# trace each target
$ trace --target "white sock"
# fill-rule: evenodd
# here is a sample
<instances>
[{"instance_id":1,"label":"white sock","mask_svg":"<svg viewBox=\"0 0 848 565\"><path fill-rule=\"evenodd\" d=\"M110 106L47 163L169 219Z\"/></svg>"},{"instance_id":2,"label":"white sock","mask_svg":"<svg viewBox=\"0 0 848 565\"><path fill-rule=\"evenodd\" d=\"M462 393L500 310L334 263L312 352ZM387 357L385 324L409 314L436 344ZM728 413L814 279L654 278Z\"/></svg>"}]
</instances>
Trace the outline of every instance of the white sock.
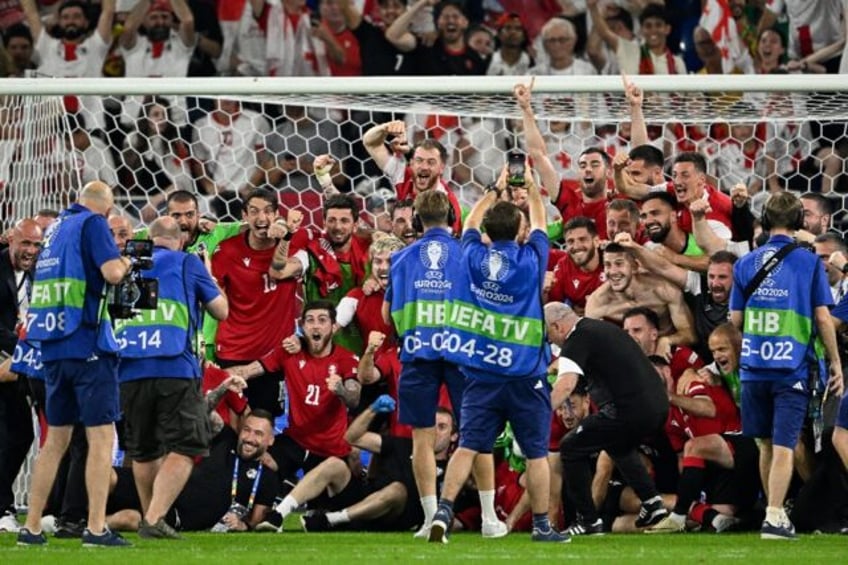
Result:
<instances>
[{"instance_id":1,"label":"white sock","mask_svg":"<svg viewBox=\"0 0 848 565\"><path fill-rule=\"evenodd\" d=\"M287 495L277 507L276 510L279 513L285 518L295 509L301 504L290 495Z\"/></svg>"},{"instance_id":2,"label":"white sock","mask_svg":"<svg viewBox=\"0 0 848 565\"><path fill-rule=\"evenodd\" d=\"M480 502L482 514L482 518L484 522L496 522L499 520L494 508L495 490L481 491L479 493Z\"/></svg>"},{"instance_id":3,"label":"white sock","mask_svg":"<svg viewBox=\"0 0 848 565\"><path fill-rule=\"evenodd\" d=\"M343 510L335 512L330 512L326 514L327 519L331 526L334 526L340 524L345 524L350 522L347 510Z\"/></svg>"},{"instance_id":4,"label":"white sock","mask_svg":"<svg viewBox=\"0 0 848 565\"><path fill-rule=\"evenodd\" d=\"M433 517L437 510L437 499L435 495L426 496L420 497L420 499L424 515L424 523L428 524L432 523Z\"/></svg>"},{"instance_id":5,"label":"white sock","mask_svg":"<svg viewBox=\"0 0 848 565\"><path fill-rule=\"evenodd\" d=\"M784 520L785 516L785 512L783 507L776 507L768 506L766 510L766 519L770 524L777 525L781 524Z\"/></svg>"}]
</instances>

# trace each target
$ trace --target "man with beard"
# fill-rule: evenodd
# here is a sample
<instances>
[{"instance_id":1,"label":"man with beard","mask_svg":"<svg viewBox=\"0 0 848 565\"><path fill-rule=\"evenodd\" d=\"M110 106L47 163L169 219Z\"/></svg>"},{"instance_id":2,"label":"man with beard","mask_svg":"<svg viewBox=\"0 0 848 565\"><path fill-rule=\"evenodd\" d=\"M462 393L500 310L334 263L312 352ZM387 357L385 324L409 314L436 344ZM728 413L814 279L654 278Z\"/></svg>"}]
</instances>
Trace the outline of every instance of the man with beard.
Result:
<instances>
[{"instance_id":1,"label":"man with beard","mask_svg":"<svg viewBox=\"0 0 848 565\"><path fill-rule=\"evenodd\" d=\"M29 304L32 279L32 269L41 246L43 232L33 219L23 219L17 223L12 231L8 248L0 251L0 306L0 349L5 357L0 365L0 532L17 532L19 528L14 502L13 484L33 442L32 414L27 399L27 379L14 377L8 373L11 360Z\"/></svg>"},{"instance_id":2,"label":"man with beard","mask_svg":"<svg viewBox=\"0 0 848 565\"><path fill-rule=\"evenodd\" d=\"M820 193L809 192L802 195L800 197L804 212L803 228L814 236L818 236L830 231L833 205L833 201Z\"/></svg>"},{"instance_id":3,"label":"man with beard","mask_svg":"<svg viewBox=\"0 0 848 565\"><path fill-rule=\"evenodd\" d=\"M699 247L693 234L684 231L680 228L675 210L674 198L664 192L650 193L643 202L641 208L641 220L646 234L652 243L648 245L649 249L660 253L675 264L694 271L702 271L706 269L708 258L704 254L703 250Z\"/></svg>"},{"instance_id":4,"label":"man with beard","mask_svg":"<svg viewBox=\"0 0 848 565\"><path fill-rule=\"evenodd\" d=\"M528 71L533 65L533 59L527 51L529 44L528 34L519 13L503 13L495 23L497 34L497 48L493 54L489 63L486 74L490 76L515 76L526 75Z\"/></svg>"},{"instance_id":5,"label":"man with beard","mask_svg":"<svg viewBox=\"0 0 848 565\"><path fill-rule=\"evenodd\" d=\"M552 203L561 211L563 223L567 223L573 217L584 216L593 220L600 239L607 239L606 226L607 184L611 176L609 168L610 158L602 149L594 147L586 149L578 157L578 167L581 179L578 192L570 181L560 179L549 157L544 139L537 125L531 102L533 81L529 85L519 84L514 87L513 94L522 112L523 131L528 152Z\"/></svg>"},{"instance_id":6,"label":"man with beard","mask_svg":"<svg viewBox=\"0 0 848 565\"><path fill-rule=\"evenodd\" d=\"M486 63L478 53L466 45L465 34L470 22L463 11L463 3L453 0L438 3L433 0L417 0L408 9L395 19L386 31L386 38L399 50L405 53L414 52L418 65L419 74L434 76L439 75L484 75L486 70ZM410 30L410 26L421 11L437 4L435 17L438 37L432 46L425 46Z\"/></svg>"},{"instance_id":7,"label":"man with beard","mask_svg":"<svg viewBox=\"0 0 848 565\"><path fill-rule=\"evenodd\" d=\"M130 77L186 77L196 41L194 17L190 8L185 0L139 0L130 12L124 24L124 29L119 39L120 51L125 63L125 76ZM124 103L122 121L134 123L139 115L142 101L141 97L129 97ZM167 97L174 111L175 124L182 127L187 121L184 101L178 102L176 97ZM177 31L173 30L175 15L179 21ZM143 25L144 35L140 35L140 29Z\"/></svg>"},{"instance_id":8,"label":"man with beard","mask_svg":"<svg viewBox=\"0 0 848 565\"><path fill-rule=\"evenodd\" d=\"M396 201L392 206L391 211L391 216L392 228L391 233L407 245L411 244L418 236L413 226L412 220L414 215L413 204L413 200L408 199Z\"/></svg>"},{"instance_id":9,"label":"man with beard","mask_svg":"<svg viewBox=\"0 0 848 565\"><path fill-rule=\"evenodd\" d=\"M588 218L579 216L569 220L564 229L566 255L559 260L553 271L553 282L546 301L567 302L580 314L584 312L587 297L603 283L603 268L600 257L599 239L594 222Z\"/></svg>"},{"instance_id":10,"label":"man with beard","mask_svg":"<svg viewBox=\"0 0 848 565\"><path fill-rule=\"evenodd\" d=\"M358 405L361 388L356 376L359 359L349 351L332 343L333 335L338 330L335 307L329 301L314 301L304 306L301 322L304 336L301 340L301 349L296 353L290 353L282 346L277 346L252 363L232 368L228 371L248 379L269 372L280 372L284 375L289 407L289 426L277 437L270 453L277 465L278 476L286 483L294 485L298 469L307 473L329 457L346 458L350 452L350 446L345 439L347 424L347 409ZM280 530L283 518L300 504L288 494L275 509L276 513L267 519Z\"/></svg>"},{"instance_id":11,"label":"man with beard","mask_svg":"<svg viewBox=\"0 0 848 565\"><path fill-rule=\"evenodd\" d=\"M738 256L728 251L719 251L710 256L706 274L684 269L674 264L657 254L634 242L628 237L619 237L616 242L634 253L641 266L653 274L664 278L683 290L685 299L694 316L694 327L697 339L692 346L701 358L708 362L712 360L709 348L706 345L710 334L716 327L729 320L729 297L733 283L732 270Z\"/></svg>"},{"instance_id":12,"label":"man with beard","mask_svg":"<svg viewBox=\"0 0 848 565\"><path fill-rule=\"evenodd\" d=\"M350 290L361 286L365 282L368 257L368 247L371 242L370 234L365 236L355 233L358 215L358 204L351 194L336 194L326 198L323 206L324 220L324 230L322 234L312 229L300 234L305 240L296 253L279 266L274 266L273 278L289 283L303 277L304 301L328 300L336 306ZM358 354L362 349L362 339L355 326L349 326L335 334L335 342Z\"/></svg>"},{"instance_id":13,"label":"man with beard","mask_svg":"<svg viewBox=\"0 0 848 565\"><path fill-rule=\"evenodd\" d=\"M672 378L675 383L687 369L697 369L703 366L701 359L693 350L686 346L667 345L667 337L659 337L659 320L657 315L653 310L643 307L635 307L625 312L622 327L640 346L644 353L650 357L656 355L659 350L669 352L668 365Z\"/></svg>"},{"instance_id":14,"label":"man with beard","mask_svg":"<svg viewBox=\"0 0 848 565\"><path fill-rule=\"evenodd\" d=\"M693 344L696 340L691 312L684 302L681 290L669 282L653 275L638 272L636 258L632 252L620 244L610 243L604 250L603 264L606 280L587 300L585 314L588 318L603 319L621 326L625 311L636 306L644 306L656 312L660 321L660 333L666 337L668 345L684 345ZM669 352L660 350L659 355L666 356Z\"/></svg>"},{"instance_id":15,"label":"man with beard","mask_svg":"<svg viewBox=\"0 0 848 565\"><path fill-rule=\"evenodd\" d=\"M642 242L645 238L641 225L639 208L634 201L622 198L618 198L612 200L607 207L606 218L607 237L609 241L615 241L618 234L623 233L629 234L633 240Z\"/></svg>"},{"instance_id":16,"label":"man with beard","mask_svg":"<svg viewBox=\"0 0 848 565\"><path fill-rule=\"evenodd\" d=\"M258 409L251 412L245 419L238 435L229 427L224 428L210 447L210 454L193 471L185 487L175 503L169 518L175 528L185 531L209 530L218 523L220 531L246 531L252 529L263 520L270 510L279 489L279 483L273 469L267 466L267 450L275 443L273 415L264 410Z\"/></svg>"},{"instance_id":17,"label":"man with beard","mask_svg":"<svg viewBox=\"0 0 848 565\"><path fill-rule=\"evenodd\" d=\"M351 30L359 42L363 76L389 76L396 75L400 76L416 74L414 71L413 60L387 40L384 32L405 10L406 0L377 0L377 12L379 16L378 22L371 21L369 17L364 17L352 0L339 0L339 5L343 13L347 28Z\"/></svg>"},{"instance_id":18,"label":"man with beard","mask_svg":"<svg viewBox=\"0 0 848 565\"><path fill-rule=\"evenodd\" d=\"M53 31L57 37L50 36L41 21L36 0L20 0L32 34L35 39L35 50L41 62L38 71L45 75L53 77L100 77L102 68L112 41L112 23L115 11L115 0L102 0L100 14L95 32L89 36L88 3L76 0L69 0L61 4L58 10L58 22ZM88 96L81 97L68 96L64 98L65 109L70 113L81 112L85 123L89 129L101 128L105 126L102 103L98 97Z\"/></svg>"},{"instance_id":19,"label":"man with beard","mask_svg":"<svg viewBox=\"0 0 848 565\"><path fill-rule=\"evenodd\" d=\"M245 199L242 214L249 228L245 234L237 235L221 242L212 258L211 266L213 275L229 300L229 317L219 325L216 337L216 355L222 368L238 365L260 357L280 344L283 339L294 333L298 304L296 298L298 283L294 280L280 280L275 269L286 261L292 230L297 230L303 214L290 210L286 226L276 222L278 217L278 200L276 194L265 189L254 189ZM267 374L250 381L246 394L252 409L262 408L276 415L282 414L282 388L280 374Z\"/></svg>"},{"instance_id":20,"label":"man with beard","mask_svg":"<svg viewBox=\"0 0 848 565\"><path fill-rule=\"evenodd\" d=\"M369 154L383 173L388 177L394 186L398 201L416 198L418 194L434 188L446 194L454 210L455 221L451 227L456 235L460 232L462 212L459 201L443 178L448 157L446 149L438 140L427 138L415 144L411 162L408 166L398 152L407 150L405 125L403 121L397 120L375 125L363 134L362 141ZM385 143L390 135L392 139L392 148L394 152L390 152Z\"/></svg>"}]
</instances>

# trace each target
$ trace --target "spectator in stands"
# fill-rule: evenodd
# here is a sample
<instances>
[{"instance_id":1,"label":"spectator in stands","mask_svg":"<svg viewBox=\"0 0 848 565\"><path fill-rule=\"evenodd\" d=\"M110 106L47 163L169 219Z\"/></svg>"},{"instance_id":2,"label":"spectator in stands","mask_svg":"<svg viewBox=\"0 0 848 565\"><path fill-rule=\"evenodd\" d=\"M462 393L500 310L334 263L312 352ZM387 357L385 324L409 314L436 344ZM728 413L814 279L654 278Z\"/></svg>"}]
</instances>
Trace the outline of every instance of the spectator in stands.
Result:
<instances>
[{"instance_id":1,"label":"spectator in stands","mask_svg":"<svg viewBox=\"0 0 848 565\"><path fill-rule=\"evenodd\" d=\"M647 307L655 311L660 318L660 333L668 337L668 343L672 345L687 345L695 343L695 334L691 312L683 300L682 291L670 283L652 275L637 271L637 265L634 253L619 244L611 243L605 247L603 259L606 281L587 299L585 315L590 318L603 319L621 325L624 314L634 304Z\"/></svg>"},{"instance_id":2,"label":"spectator in stands","mask_svg":"<svg viewBox=\"0 0 848 565\"><path fill-rule=\"evenodd\" d=\"M64 156L70 168L75 169L83 185L99 179L114 189L118 184L116 169L111 152L106 143L87 129L83 111L75 114L68 114L66 120L70 127L70 140L66 138L67 152ZM71 174L71 186L76 187L76 175ZM56 157L63 158L60 152Z\"/></svg>"},{"instance_id":3,"label":"spectator in stands","mask_svg":"<svg viewBox=\"0 0 848 565\"><path fill-rule=\"evenodd\" d=\"M128 16L124 24L124 30L119 39L120 50L125 63L125 74L129 77L187 77L189 65L197 40L193 14L185 0L139 0ZM142 101L139 97L129 97L124 104L122 118L123 123L133 123L139 115ZM174 97L169 97L175 123L181 127L188 122L184 100ZM175 16L179 22L174 30ZM144 36L139 32L143 26Z\"/></svg>"},{"instance_id":4,"label":"spectator in stands","mask_svg":"<svg viewBox=\"0 0 848 565\"><path fill-rule=\"evenodd\" d=\"M702 68L698 72L698 74L725 74L723 65L722 52L713 39L709 31L702 27L697 26L693 32L693 38L696 54L703 64ZM738 58L734 59L734 66L730 74L754 73L753 60L745 49Z\"/></svg>"},{"instance_id":5,"label":"spectator in stands","mask_svg":"<svg viewBox=\"0 0 848 565\"><path fill-rule=\"evenodd\" d=\"M365 76L379 76L408 75L415 74L414 61L406 52L400 50L386 39L385 31L400 15L405 10L406 0L377 0L378 20L373 20L369 17L362 14L357 8L353 0L338 0L347 28L352 31L359 43L362 67L361 74Z\"/></svg>"},{"instance_id":6,"label":"spectator in stands","mask_svg":"<svg viewBox=\"0 0 848 565\"><path fill-rule=\"evenodd\" d=\"M488 67L495 49L495 38L493 32L487 27L480 25L475 25L468 28L466 35L466 42L469 47L478 53Z\"/></svg>"},{"instance_id":7,"label":"spectator in stands","mask_svg":"<svg viewBox=\"0 0 848 565\"><path fill-rule=\"evenodd\" d=\"M243 108L240 101L230 99L218 98L213 112L202 118L195 124L192 152L201 170L198 181L202 192L211 200L213 208L221 219L238 217L237 196L244 196L252 187L264 185L265 169L269 168L266 150L266 136L270 131L270 126L265 117L255 111Z\"/></svg>"},{"instance_id":8,"label":"spectator in stands","mask_svg":"<svg viewBox=\"0 0 848 565\"><path fill-rule=\"evenodd\" d=\"M25 25L21 23L10 26L3 34L3 44L15 67L13 76L23 77L25 72L36 68L32 60L34 52L33 38L30 29Z\"/></svg>"},{"instance_id":9,"label":"spectator in stands","mask_svg":"<svg viewBox=\"0 0 848 565\"><path fill-rule=\"evenodd\" d=\"M35 0L20 0L32 34L35 39L35 50L40 61L38 70L40 74L53 77L99 77L112 40L112 21L115 9L115 0L102 0L101 11L94 33L89 34L90 24L87 11L89 5L77 0L67 0L58 5L56 33L59 37L53 38L42 24ZM84 118L84 123L91 129L103 128L105 123L100 98L88 96L83 97L65 96L64 101L66 110L72 113L82 111Z\"/></svg>"},{"instance_id":10,"label":"spectator in stands","mask_svg":"<svg viewBox=\"0 0 848 565\"><path fill-rule=\"evenodd\" d=\"M600 10L599 0L586 0L593 26L609 48L614 51L621 71L628 75L645 74L686 74L686 68L682 59L671 52L666 44L666 39L672 30L664 6L651 3L646 6L639 16L641 41L635 38L626 40L611 30Z\"/></svg>"},{"instance_id":11,"label":"spectator in stands","mask_svg":"<svg viewBox=\"0 0 848 565\"><path fill-rule=\"evenodd\" d=\"M125 137L122 155L123 164L129 177L123 184L127 189L133 210L140 210L143 221L150 222L156 217L169 192L179 190L194 192L194 182L190 166L189 149L181 138L173 117L169 100L158 96L145 97L134 130Z\"/></svg>"},{"instance_id":12,"label":"spectator in stands","mask_svg":"<svg viewBox=\"0 0 848 565\"><path fill-rule=\"evenodd\" d=\"M465 33L470 23L464 12L462 3L455 0L447 0L438 4L436 18L438 37L432 46L425 46L409 29L418 12L435 3L431 0L416 0L386 31L386 38L404 53L418 49L416 55L420 63L419 72L424 75L474 75L485 74L486 64L477 52L467 46L465 39Z\"/></svg>"},{"instance_id":13,"label":"spectator in stands","mask_svg":"<svg viewBox=\"0 0 848 565\"><path fill-rule=\"evenodd\" d=\"M786 41L782 32L775 28L766 28L761 31L757 42L756 53L756 72L760 74L766 74L785 71L786 67L784 61L786 53Z\"/></svg>"},{"instance_id":14,"label":"spectator in stands","mask_svg":"<svg viewBox=\"0 0 848 565\"><path fill-rule=\"evenodd\" d=\"M329 59L333 59L338 64L344 63L344 52L329 28L321 24L319 18L313 21L305 0L282 0L278 2L270 2L266 0L252 0L254 14L260 14L260 24L266 33L267 61L267 73L271 76L330 76Z\"/></svg>"},{"instance_id":15,"label":"spectator in stands","mask_svg":"<svg viewBox=\"0 0 848 565\"><path fill-rule=\"evenodd\" d=\"M194 17L195 24L196 44L188 69L187 76L213 76L217 75L216 63L222 52L223 36L220 24L217 15L216 4L221 4L215 0L188 0L188 6Z\"/></svg>"},{"instance_id":16,"label":"spectator in stands","mask_svg":"<svg viewBox=\"0 0 848 565\"><path fill-rule=\"evenodd\" d=\"M262 76L266 75L267 51L265 35L260 22L263 11L264 3L259 4L259 11L254 11L254 2L250 0L232 0L217 3L217 13L223 38L221 53L218 59L217 66L218 71L223 75Z\"/></svg>"},{"instance_id":17,"label":"spectator in stands","mask_svg":"<svg viewBox=\"0 0 848 565\"><path fill-rule=\"evenodd\" d=\"M572 21L556 16L547 22L541 31L542 44L546 54L547 61L530 69L530 74L541 75L597 75L596 69L588 62L575 56L575 47L577 40L577 31Z\"/></svg>"},{"instance_id":18,"label":"spectator in stands","mask_svg":"<svg viewBox=\"0 0 848 565\"><path fill-rule=\"evenodd\" d=\"M616 75L620 73L619 65L615 54L615 50L610 48L601 36L597 26L593 26L587 38L586 49L586 56L600 74L607 75ZM608 27L612 33L625 40L635 40L633 17L628 9L615 3L604 3L602 6L603 12L602 14Z\"/></svg>"},{"instance_id":19,"label":"spectator in stands","mask_svg":"<svg viewBox=\"0 0 848 565\"><path fill-rule=\"evenodd\" d=\"M492 76L519 75L526 75L533 64L533 59L528 52L529 41L527 31L524 26L520 15L516 13L505 13L496 21L497 38L496 49L493 54L488 66L486 74Z\"/></svg>"},{"instance_id":20,"label":"spectator in stands","mask_svg":"<svg viewBox=\"0 0 848 565\"><path fill-rule=\"evenodd\" d=\"M842 3L837 0L821 0L812 2L803 0L768 0L759 24L760 31L773 26L783 14L788 18L789 40L788 54L790 59L797 60L806 57L823 48L846 39ZM825 72L836 73L840 72L841 50L836 50L822 63Z\"/></svg>"},{"instance_id":21,"label":"spectator in stands","mask_svg":"<svg viewBox=\"0 0 848 565\"><path fill-rule=\"evenodd\" d=\"M318 9L321 25L327 29L332 35L336 46L340 49L342 56L341 60L337 59L338 53L334 52L335 47L329 50L328 62L331 76L362 76L362 65L359 42L352 30L348 28L341 0L318 0Z\"/></svg>"}]
</instances>

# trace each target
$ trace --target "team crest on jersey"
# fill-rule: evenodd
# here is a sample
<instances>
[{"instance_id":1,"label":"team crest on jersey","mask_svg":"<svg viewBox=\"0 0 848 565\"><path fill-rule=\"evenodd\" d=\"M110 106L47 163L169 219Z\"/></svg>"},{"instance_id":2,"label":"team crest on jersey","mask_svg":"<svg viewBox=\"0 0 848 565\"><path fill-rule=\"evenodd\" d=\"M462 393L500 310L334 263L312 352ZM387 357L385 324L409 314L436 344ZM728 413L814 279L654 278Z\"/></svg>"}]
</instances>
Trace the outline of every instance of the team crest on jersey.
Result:
<instances>
[{"instance_id":1,"label":"team crest on jersey","mask_svg":"<svg viewBox=\"0 0 848 565\"><path fill-rule=\"evenodd\" d=\"M306 361L302 359L301 359L298 364L299 369L303 369L306 363Z\"/></svg>"},{"instance_id":2,"label":"team crest on jersey","mask_svg":"<svg viewBox=\"0 0 848 565\"><path fill-rule=\"evenodd\" d=\"M446 264L448 259L448 248L446 244L438 241L430 241L421 247L419 256L422 263L428 270L442 270Z\"/></svg>"},{"instance_id":3,"label":"team crest on jersey","mask_svg":"<svg viewBox=\"0 0 848 565\"><path fill-rule=\"evenodd\" d=\"M487 253L482 262L481 266L481 270L484 276L490 281L496 282L503 281L507 276L510 266L510 262L506 255L496 250L492 249Z\"/></svg>"},{"instance_id":4,"label":"team crest on jersey","mask_svg":"<svg viewBox=\"0 0 848 565\"><path fill-rule=\"evenodd\" d=\"M573 279L572 282L575 289L577 289L578 288L580 283L579 279Z\"/></svg>"},{"instance_id":5,"label":"team crest on jersey","mask_svg":"<svg viewBox=\"0 0 848 565\"><path fill-rule=\"evenodd\" d=\"M249 267L251 259L249 257L245 257L244 259L243 257L243 262L245 266L245 267Z\"/></svg>"}]
</instances>

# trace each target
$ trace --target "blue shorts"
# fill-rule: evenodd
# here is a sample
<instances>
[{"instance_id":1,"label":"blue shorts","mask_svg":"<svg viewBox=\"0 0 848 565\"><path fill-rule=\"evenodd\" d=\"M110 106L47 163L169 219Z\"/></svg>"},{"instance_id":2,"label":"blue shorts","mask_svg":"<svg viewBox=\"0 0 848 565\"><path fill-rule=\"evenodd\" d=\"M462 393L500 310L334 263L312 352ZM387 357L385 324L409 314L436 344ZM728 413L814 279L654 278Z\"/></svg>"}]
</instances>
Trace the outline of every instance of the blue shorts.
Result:
<instances>
[{"instance_id":1,"label":"blue shorts","mask_svg":"<svg viewBox=\"0 0 848 565\"><path fill-rule=\"evenodd\" d=\"M527 459L535 459L547 456L551 421L550 393L545 377L509 380L495 383L471 378L467 379L462 404L462 423L460 429L460 446L481 453L491 453L496 438L503 431L505 423L509 420L516 441Z\"/></svg>"},{"instance_id":2,"label":"blue shorts","mask_svg":"<svg viewBox=\"0 0 848 565\"><path fill-rule=\"evenodd\" d=\"M463 391L465 379L456 366L441 360L436 361L414 361L403 364L398 385L399 409L399 421L415 428L429 428L435 426L435 416L438 406L441 384L446 385L452 406L455 421L459 424L460 420L459 408L462 404Z\"/></svg>"},{"instance_id":3,"label":"blue shorts","mask_svg":"<svg viewBox=\"0 0 848 565\"><path fill-rule=\"evenodd\" d=\"M114 356L106 355L89 360L79 359L70 359L44 362L46 394L46 416L49 426L69 426L79 422L88 427L110 424L118 420L120 415L119 393L117 375L118 358Z\"/></svg>"},{"instance_id":4,"label":"blue shorts","mask_svg":"<svg viewBox=\"0 0 848 565\"><path fill-rule=\"evenodd\" d=\"M840 403L838 412L836 420L836 425L844 429L848 430L848 393L843 395Z\"/></svg>"},{"instance_id":5,"label":"blue shorts","mask_svg":"<svg viewBox=\"0 0 848 565\"><path fill-rule=\"evenodd\" d=\"M771 438L773 444L793 449L797 442L806 417L809 398L807 382L803 379L796 380L764 381L743 381L741 389L741 412L744 435L755 438Z\"/></svg>"}]
</instances>

